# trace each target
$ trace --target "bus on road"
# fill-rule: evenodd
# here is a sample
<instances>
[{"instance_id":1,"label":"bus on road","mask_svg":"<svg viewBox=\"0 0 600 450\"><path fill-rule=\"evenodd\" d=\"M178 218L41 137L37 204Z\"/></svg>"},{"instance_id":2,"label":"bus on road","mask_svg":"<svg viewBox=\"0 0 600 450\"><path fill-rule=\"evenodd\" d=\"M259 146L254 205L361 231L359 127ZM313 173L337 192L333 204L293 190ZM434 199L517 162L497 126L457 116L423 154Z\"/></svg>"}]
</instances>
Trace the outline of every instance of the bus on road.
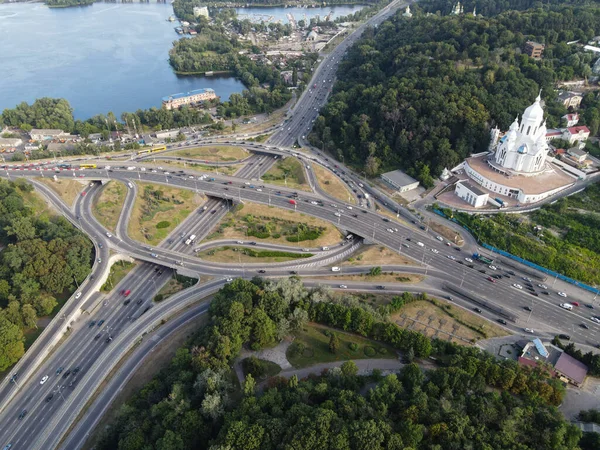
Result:
<instances>
[{"instance_id":1,"label":"bus on road","mask_svg":"<svg viewBox=\"0 0 600 450\"><path fill-rule=\"evenodd\" d=\"M97 165L95 164L80 164L79 167L81 169L93 169L97 168Z\"/></svg>"}]
</instances>

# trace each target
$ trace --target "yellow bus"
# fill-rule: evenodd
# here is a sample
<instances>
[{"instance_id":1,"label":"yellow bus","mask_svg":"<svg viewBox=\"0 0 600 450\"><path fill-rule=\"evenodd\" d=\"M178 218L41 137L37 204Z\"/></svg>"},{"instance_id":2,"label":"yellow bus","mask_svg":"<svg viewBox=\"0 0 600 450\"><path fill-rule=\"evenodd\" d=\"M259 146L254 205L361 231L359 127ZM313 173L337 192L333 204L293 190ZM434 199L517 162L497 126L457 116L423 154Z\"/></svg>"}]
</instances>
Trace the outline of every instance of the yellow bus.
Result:
<instances>
[{"instance_id":1,"label":"yellow bus","mask_svg":"<svg viewBox=\"0 0 600 450\"><path fill-rule=\"evenodd\" d=\"M95 164L80 164L79 167L81 169L93 169L97 168L97 165Z\"/></svg>"},{"instance_id":2,"label":"yellow bus","mask_svg":"<svg viewBox=\"0 0 600 450\"><path fill-rule=\"evenodd\" d=\"M167 147L163 145L164 146L158 146L151 149L150 152L155 152L162 151L167 149Z\"/></svg>"}]
</instances>

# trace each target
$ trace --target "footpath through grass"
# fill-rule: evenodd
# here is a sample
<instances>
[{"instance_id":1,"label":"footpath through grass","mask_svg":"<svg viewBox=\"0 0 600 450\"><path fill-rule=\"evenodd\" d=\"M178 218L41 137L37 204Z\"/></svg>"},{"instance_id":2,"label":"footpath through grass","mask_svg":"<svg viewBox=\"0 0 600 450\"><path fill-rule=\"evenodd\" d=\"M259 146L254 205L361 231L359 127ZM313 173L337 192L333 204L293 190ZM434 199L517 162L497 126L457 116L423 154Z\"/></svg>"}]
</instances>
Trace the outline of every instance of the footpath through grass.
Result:
<instances>
[{"instance_id":1,"label":"footpath through grass","mask_svg":"<svg viewBox=\"0 0 600 450\"><path fill-rule=\"evenodd\" d=\"M361 359L375 359L386 358L393 359L397 357L393 348L383 345L379 342L368 339L354 334L345 332L321 325L311 323L304 326L302 330L294 333L295 338L294 342L287 350L286 357L294 368L302 368L321 363ZM335 334L339 340L338 350L334 354L330 349L331 332Z\"/></svg>"},{"instance_id":2,"label":"footpath through grass","mask_svg":"<svg viewBox=\"0 0 600 450\"><path fill-rule=\"evenodd\" d=\"M125 202L126 194L128 189L124 184L119 181L112 180L103 187L101 193L94 200L92 210L93 214L96 218L105 228L114 233Z\"/></svg>"},{"instance_id":3,"label":"footpath through grass","mask_svg":"<svg viewBox=\"0 0 600 450\"><path fill-rule=\"evenodd\" d=\"M138 190L137 195L128 226L128 234L134 240L151 245L156 245L166 238L170 232L190 214L194 209L205 201L205 196L197 194L193 191L166 186L138 182Z\"/></svg>"}]
</instances>

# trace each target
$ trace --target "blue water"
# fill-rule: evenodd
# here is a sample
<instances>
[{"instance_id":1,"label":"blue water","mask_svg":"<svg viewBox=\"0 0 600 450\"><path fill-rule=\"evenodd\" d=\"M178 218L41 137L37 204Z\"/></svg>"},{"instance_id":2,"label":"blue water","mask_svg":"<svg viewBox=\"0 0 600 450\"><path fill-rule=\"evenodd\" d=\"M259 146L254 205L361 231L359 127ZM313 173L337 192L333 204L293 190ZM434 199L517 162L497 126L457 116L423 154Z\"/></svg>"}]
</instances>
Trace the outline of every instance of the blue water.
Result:
<instances>
[{"instance_id":1,"label":"blue water","mask_svg":"<svg viewBox=\"0 0 600 450\"><path fill-rule=\"evenodd\" d=\"M0 110L13 107L23 101L30 103L43 96L66 98L74 109L75 118L85 119L96 114L112 111L119 117L122 112L161 106L161 96L207 87L214 89L222 99L228 99L230 94L244 90L243 84L234 78L179 77L173 73L168 61L168 53L178 35L173 31L176 24L165 20L173 13L171 4L150 3L138 4L99 3L80 8L50 9L39 3L31 4L0 4Z\"/></svg>"}]
</instances>

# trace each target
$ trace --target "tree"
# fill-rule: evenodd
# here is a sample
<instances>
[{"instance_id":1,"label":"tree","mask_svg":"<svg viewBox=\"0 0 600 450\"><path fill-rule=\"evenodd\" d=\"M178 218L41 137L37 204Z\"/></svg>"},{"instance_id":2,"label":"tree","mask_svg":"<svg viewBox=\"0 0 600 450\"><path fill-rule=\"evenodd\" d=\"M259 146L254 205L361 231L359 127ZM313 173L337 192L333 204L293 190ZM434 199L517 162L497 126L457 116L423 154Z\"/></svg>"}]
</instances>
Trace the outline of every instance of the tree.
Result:
<instances>
[{"instance_id":1,"label":"tree","mask_svg":"<svg viewBox=\"0 0 600 450\"><path fill-rule=\"evenodd\" d=\"M382 270L380 266L376 266L378 267L372 267L369 271L369 276L377 276L381 274L382 272Z\"/></svg>"},{"instance_id":2,"label":"tree","mask_svg":"<svg viewBox=\"0 0 600 450\"><path fill-rule=\"evenodd\" d=\"M24 353L24 340L23 335L18 326L8 321L4 315L0 313L0 371L4 371L18 360Z\"/></svg>"},{"instance_id":3,"label":"tree","mask_svg":"<svg viewBox=\"0 0 600 450\"><path fill-rule=\"evenodd\" d=\"M377 176L379 172L380 162L379 158L373 155L369 155L366 160L365 163L365 168L366 174L372 177Z\"/></svg>"},{"instance_id":4,"label":"tree","mask_svg":"<svg viewBox=\"0 0 600 450\"><path fill-rule=\"evenodd\" d=\"M336 333L332 332L330 337L329 344L329 351L334 354L336 354L339 350L341 344L339 338Z\"/></svg>"},{"instance_id":5,"label":"tree","mask_svg":"<svg viewBox=\"0 0 600 450\"><path fill-rule=\"evenodd\" d=\"M298 386L298 378L296 374L295 374L291 376L288 382L288 386L292 389L296 389Z\"/></svg>"},{"instance_id":6,"label":"tree","mask_svg":"<svg viewBox=\"0 0 600 450\"><path fill-rule=\"evenodd\" d=\"M358 368L355 362L353 361L345 361L341 366L341 370L344 377L349 378L357 376L358 372Z\"/></svg>"},{"instance_id":7,"label":"tree","mask_svg":"<svg viewBox=\"0 0 600 450\"><path fill-rule=\"evenodd\" d=\"M253 396L255 392L256 383L254 379L251 374L247 374L245 378L243 389L244 395L249 396Z\"/></svg>"}]
</instances>

